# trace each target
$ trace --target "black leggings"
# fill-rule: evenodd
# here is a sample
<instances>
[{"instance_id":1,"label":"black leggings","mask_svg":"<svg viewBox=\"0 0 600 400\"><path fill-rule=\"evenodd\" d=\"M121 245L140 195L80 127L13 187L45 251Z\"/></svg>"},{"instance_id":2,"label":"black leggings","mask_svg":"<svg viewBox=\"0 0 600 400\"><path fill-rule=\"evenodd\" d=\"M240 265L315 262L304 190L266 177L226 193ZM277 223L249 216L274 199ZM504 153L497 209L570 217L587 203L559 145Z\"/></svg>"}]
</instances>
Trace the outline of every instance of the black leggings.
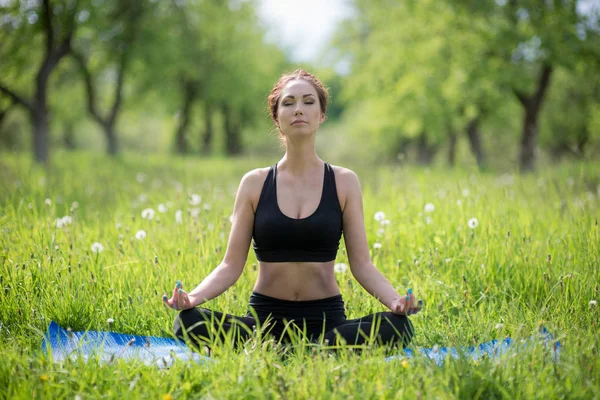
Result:
<instances>
[{"instance_id":1,"label":"black leggings","mask_svg":"<svg viewBox=\"0 0 600 400\"><path fill-rule=\"evenodd\" d=\"M289 342L294 335L317 343L322 340L328 345L338 345L342 343L360 345L374 341L383 344L401 343L404 347L411 341L413 334L413 327L409 319L403 315L397 315L390 312L381 312L350 320L346 320L344 304L341 295L323 299L306 301L292 301L277 299L254 292L251 296L247 316L235 316L202 308L194 308L181 311L175 319L174 330L177 337L184 339L186 335L198 342L205 344L212 343L216 340L232 340L236 345L246 341L256 329L283 342Z\"/></svg>"}]
</instances>

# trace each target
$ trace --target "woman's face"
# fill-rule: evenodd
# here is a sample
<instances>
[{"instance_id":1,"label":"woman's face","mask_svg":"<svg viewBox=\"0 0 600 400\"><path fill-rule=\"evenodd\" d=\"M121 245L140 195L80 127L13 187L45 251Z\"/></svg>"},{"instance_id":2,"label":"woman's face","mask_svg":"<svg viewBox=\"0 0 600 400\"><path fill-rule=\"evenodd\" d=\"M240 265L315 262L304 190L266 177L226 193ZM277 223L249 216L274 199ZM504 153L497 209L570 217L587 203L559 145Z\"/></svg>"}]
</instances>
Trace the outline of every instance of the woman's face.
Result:
<instances>
[{"instance_id":1,"label":"woman's face","mask_svg":"<svg viewBox=\"0 0 600 400\"><path fill-rule=\"evenodd\" d=\"M278 109L277 121L280 129L286 136L298 134L311 134L316 132L321 124L325 119L325 115L321 112L319 100L316 89L307 81L303 79L295 79L286 84L282 91Z\"/></svg>"}]
</instances>

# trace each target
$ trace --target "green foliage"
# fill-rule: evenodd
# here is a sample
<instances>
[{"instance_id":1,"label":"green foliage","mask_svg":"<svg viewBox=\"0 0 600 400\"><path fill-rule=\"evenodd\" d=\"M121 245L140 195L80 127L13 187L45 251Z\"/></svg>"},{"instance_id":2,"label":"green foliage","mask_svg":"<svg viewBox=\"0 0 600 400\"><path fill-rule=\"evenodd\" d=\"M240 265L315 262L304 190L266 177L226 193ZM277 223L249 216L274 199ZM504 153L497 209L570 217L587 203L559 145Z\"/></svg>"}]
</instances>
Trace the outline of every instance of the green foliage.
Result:
<instances>
[{"instance_id":1,"label":"green foliage","mask_svg":"<svg viewBox=\"0 0 600 400\"><path fill-rule=\"evenodd\" d=\"M105 330L107 318L113 318L112 331L169 337L174 314L162 307L160 295L171 290L177 278L188 288L198 283L221 261L226 246L235 191L241 175L251 168L270 164L275 160L205 160L127 155L113 160L99 154L60 153L51 169L41 169L24 156L2 155L0 263L0 392L2 398L56 397L159 398L166 394L179 398L382 398L405 397L440 398L592 398L599 393L599 308L589 303L599 299L598 211L600 204L600 167L596 164L572 164L544 170L536 176L497 176L460 171L374 168L356 162L346 165L358 172L363 186L366 230L373 261L400 292L411 286L427 307L412 319L417 331L414 346L463 345L508 336L518 340L534 333L541 321L562 342L560 361L552 362L549 348L541 346L498 360L453 361L440 368L425 359L385 362L383 358L398 351L380 348L335 353L299 342L291 349L280 349L270 341L251 341L241 352L226 346L214 348L215 363L205 366L180 363L165 371L131 362L100 363L77 361L55 364L41 354L40 343L50 320L71 328ZM250 250L247 266L235 286L206 306L236 314L244 313L257 274L255 254ZM350 318L383 309L347 272L336 275ZM143 209L164 204L168 209L149 220L140 217ZM372 217L378 211L384 212L391 225L382 225ZM203 197L199 207L188 204L192 192ZM55 220L70 214L73 223L58 227ZM104 251L95 254L90 249L93 242L103 243ZM342 245L336 262L349 263ZM480 222L474 230L467 227L467 221L475 216ZM176 224L175 210L183 210L183 224ZM134 237L140 228L148 234L142 241ZM425 203L435 204L434 212L424 212Z\"/></svg>"}]
</instances>

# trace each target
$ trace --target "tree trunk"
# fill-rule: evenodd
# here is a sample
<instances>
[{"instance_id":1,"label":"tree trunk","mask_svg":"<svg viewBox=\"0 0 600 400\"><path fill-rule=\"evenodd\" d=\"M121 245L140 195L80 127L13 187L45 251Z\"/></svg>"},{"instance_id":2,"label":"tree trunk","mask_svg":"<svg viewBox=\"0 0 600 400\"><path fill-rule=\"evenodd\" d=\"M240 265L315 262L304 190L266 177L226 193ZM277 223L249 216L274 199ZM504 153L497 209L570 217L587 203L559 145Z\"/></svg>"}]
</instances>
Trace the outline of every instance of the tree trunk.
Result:
<instances>
[{"instance_id":1,"label":"tree trunk","mask_svg":"<svg viewBox=\"0 0 600 400\"><path fill-rule=\"evenodd\" d=\"M432 162L436 149L435 145L429 145L427 135L424 130L419 137L417 143L417 160L418 164L423 165L428 165Z\"/></svg>"},{"instance_id":2,"label":"tree trunk","mask_svg":"<svg viewBox=\"0 0 600 400\"><path fill-rule=\"evenodd\" d=\"M67 150L73 150L76 148L74 138L74 126L73 122L67 122L64 127L63 142L64 145Z\"/></svg>"},{"instance_id":3,"label":"tree trunk","mask_svg":"<svg viewBox=\"0 0 600 400\"><path fill-rule=\"evenodd\" d=\"M466 131L469 141L471 152L475 156L478 167L481 169L485 166L485 157L481 141L481 137L479 129L479 118L476 117L470 121L467 125Z\"/></svg>"},{"instance_id":4,"label":"tree trunk","mask_svg":"<svg viewBox=\"0 0 600 400\"><path fill-rule=\"evenodd\" d=\"M175 140L176 152L181 155L189 153L188 144L186 139L187 133L187 129L191 120L191 109L196 97L196 91L194 83L187 80L184 80L182 84L183 93L184 97L178 125L175 136Z\"/></svg>"},{"instance_id":5,"label":"tree trunk","mask_svg":"<svg viewBox=\"0 0 600 400\"><path fill-rule=\"evenodd\" d=\"M104 132L107 142L107 153L111 156L116 156L119 150L118 143L118 139L112 124L104 125Z\"/></svg>"},{"instance_id":6,"label":"tree trunk","mask_svg":"<svg viewBox=\"0 0 600 400\"><path fill-rule=\"evenodd\" d=\"M454 167L455 163L456 151L457 141L457 137L456 133L452 132L450 132L449 137L450 141L448 151L448 159L447 159L449 167Z\"/></svg>"},{"instance_id":7,"label":"tree trunk","mask_svg":"<svg viewBox=\"0 0 600 400\"><path fill-rule=\"evenodd\" d=\"M207 101L205 101L204 108L205 112L204 115L205 119L204 124L204 131L202 137L202 152L205 154L209 154L211 150L213 138L214 131L212 121L212 108L211 104Z\"/></svg>"},{"instance_id":8,"label":"tree trunk","mask_svg":"<svg viewBox=\"0 0 600 400\"><path fill-rule=\"evenodd\" d=\"M33 133L32 148L35 161L42 164L47 164L49 160L49 151L48 128L47 113L45 111L39 111L36 106L36 111L31 112L31 116L33 129Z\"/></svg>"},{"instance_id":9,"label":"tree trunk","mask_svg":"<svg viewBox=\"0 0 600 400\"><path fill-rule=\"evenodd\" d=\"M226 140L226 153L229 155L236 155L240 154L242 150L240 130L238 125L235 121L235 119L232 111L228 105L224 104L222 107L225 128Z\"/></svg>"},{"instance_id":10,"label":"tree trunk","mask_svg":"<svg viewBox=\"0 0 600 400\"><path fill-rule=\"evenodd\" d=\"M544 65L540 73L537 85L536 92L533 96L528 96L515 90L515 94L522 104L524 108L524 121L520 145L519 167L522 172L528 172L534 170L535 166L536 144L538 132L538 118L544 98L545 93L548 87L553 68L549 65Z\"/></svg>"}]
</instances>

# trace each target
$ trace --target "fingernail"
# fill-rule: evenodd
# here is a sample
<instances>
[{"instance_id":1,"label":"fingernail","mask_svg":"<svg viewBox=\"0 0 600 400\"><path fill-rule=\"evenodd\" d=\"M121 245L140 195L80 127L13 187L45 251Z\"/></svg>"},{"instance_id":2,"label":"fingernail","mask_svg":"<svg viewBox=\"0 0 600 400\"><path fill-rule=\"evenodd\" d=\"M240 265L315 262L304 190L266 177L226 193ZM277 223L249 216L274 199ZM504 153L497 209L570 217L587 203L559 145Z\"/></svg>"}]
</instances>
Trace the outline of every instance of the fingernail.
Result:
<instances>
[{"instance_id":1,"label":"fingernail","mask_svg":"<svg viewBox=\"0 0 600 400\"><path fill-rule=\"evenodd\" d=\"M406 297L406 301L409 301L410 300L410 296L407 295Z\"/></svg>"},{"instance_id":2,"label":"fingernail","mask_svg":"<svg viewBox=\"0 0 600 400\"><path fill-rule=\"evenodd\" d=\"M177 279L176 284L177 288L181 288L182 285L180 281L178 280Z\"/></svg>"},{"instance_id":3,"label":"fingernail","mask_svg":"<svg viewBox=\"0 0 600 400\"><path fill-rule=\"evenodd\" d=\"M179 289L178 292L180 294L182 294L182 289Z\"/></svg>"},{"instance_id":4,"label":"fingernail","mask_svg":"<svg viewBox=\"0 0 600 400\"><path fill-rule=\"evenodd\" d=\"M423 301L421 298L418 302L419 305L423 305Z\"/></svg>"},{"instance_id":5,"label":"fingernail","mask_svg":"<svg viewBox=\"0 0 600 400\"><path fill-rule=\"evenodd\" d=\"M413 293L413 292L412 288L409 288L407 292L409 295Z\"/></svg>"},{"instance_id":6,"label":"fingernail","mask_svg":"<svg viewBox=\"0 0 600 400\"><path fill-rule=\"evenodd\" d=\"M163 295L162 299L163 297L163 301L164 299L166 302L167 298L167 295L165 295L167 294Z\"/></svg>"}]
</instances>

